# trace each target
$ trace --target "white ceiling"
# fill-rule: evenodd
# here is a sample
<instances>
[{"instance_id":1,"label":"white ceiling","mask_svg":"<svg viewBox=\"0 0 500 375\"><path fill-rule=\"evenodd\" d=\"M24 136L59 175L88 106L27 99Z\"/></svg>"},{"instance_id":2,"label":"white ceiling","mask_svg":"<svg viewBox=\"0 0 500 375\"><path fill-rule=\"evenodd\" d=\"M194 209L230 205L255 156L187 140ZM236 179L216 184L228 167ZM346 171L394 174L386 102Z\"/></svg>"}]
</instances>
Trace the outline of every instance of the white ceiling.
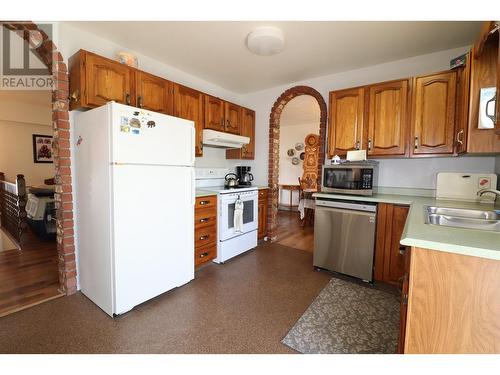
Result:
<instances>
[{"instance_id":1,"label":"white ceiling","mask_svg":"<svg viewBox=\"0 0 500 375\"><path fill-rule=\"evenodd\" d=\"M297 125L310 124L315 125L319 130L320 116L320 108L318 102L313 96L307 95L302 95L294 98L285 105L280 117L280 127L285 127Z\"/></svg>"},{"instance_id":2,"label":"white ceiling","mask_svg":"<svg viewBox=\"0 0 500 375\"><path fill-rule=\"evenodd\" d=\"M113 22L71 22L72 25L105 38L131 50L138 52L237 93L247 93L306 79L433 52L472 44L480 29L481 22L319 22L315 21L303 22L213 22L134 22L117 21ZM257 56L248 51L245 45L246 35L256 27L265 25L280 27L285 34L285 50L280 54L273 56Z\"/></svg>"}]
</instances>

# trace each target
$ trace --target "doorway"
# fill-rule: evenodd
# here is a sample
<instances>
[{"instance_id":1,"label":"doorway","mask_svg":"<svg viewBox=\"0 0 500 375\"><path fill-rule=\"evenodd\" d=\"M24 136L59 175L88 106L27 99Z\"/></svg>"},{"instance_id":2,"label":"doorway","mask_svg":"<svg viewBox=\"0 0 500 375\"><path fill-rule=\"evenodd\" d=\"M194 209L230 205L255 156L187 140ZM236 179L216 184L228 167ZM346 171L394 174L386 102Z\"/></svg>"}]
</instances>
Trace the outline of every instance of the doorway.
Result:
<instances>
[{"instance_id":1,"label":"doorway","mask_svg":"<svg viewBox=\"0 0 500 375\"><path fill-rule=\"evenodd\" d=\"M0 166L1 194L0 237L11 241L0 249L0 316L52 298L60 296L56 234L55 183L55 169L53 163L52 96L50 91L26 91L0 91Z\"/></svg>"},{"instance_id":2,"label":"doorway","mask_svg":"<svg viewBox=\"0 0 500 375\"><path fill-rule=\"evenodd\" d=\"M320 93L311 87L303 86L296 86L286 91L278 98L273 107L270 115L269 180L270 196L268 214L268 238L273 242L277 242L288 245L293 244L304 250L312 251L313 235L313 228L311 223L309 229L303 228L297 209L299 198L304 192L298 188L299 182L297 174L304 178L300 171L303 162L300 158L302 145L306 146L305 138L301 140L305 127L311 130L306 132L310 135L315 134L314 147L317 153L316 160L317 167L314 174L316 179L315 184L320 187L321 169L325 156L325 145L327 108L324 100ZM305 238L299 242L295 237ZM287 190L286 185L293 188ZM288 208L286 203L288 197ZM308 122L308 127L304 124Z\"/></svg>"},{"instance_id":3,"label":"doorway","mask_svg":"<svg viewBox=\"0 0 500 375\"><path fill-rule=\"evenodd\" d=\"M0 30L5 40L9 39L21 47L11 49L12 54L16 51L22 54L23 50L28 50L30 59L34 58L39 67L47 69L48 75L52 81L52 89L45 89L45 102L49 115L49 134L53 134L52 143L52 179L43 179L54 184L54 209L57 208L55 221L56 227L56 241L52 238L49 257L53 261L54 242L56 248L55 265L58 295L71 294L76 293L76 268L74 242L71 167L70 134L68 107L68 78L67 67L52 40L45 31L50 25L40 25L29 22L10 22L0 21ZM17 216L20 222L27 218L26 212L29 187L25 190L26 184L25 178L17 176L11 177L9 172L7 177L2 176L2 188L6 186L12 191L13 199L13 205L22 213ZM25 221L25 230L20 230L19 238L24 242L25 249L29 248L31 229ZM9 90L1 89L2 101L6 100L15 101L15 94L11 87ZM13 296L14 291L0 293L0 299ZM26 299L22 309L38 302ZM47 147L40 150L41 158L48 155ZM33 163L33 137L31 141L30 157ZM12 247L10 241L4 248ZM14 241L19 249L19 241ZM52 214L49 221L54 222ZM30 264L38 263L34 259ZM10 261L2 264L14 264ZM44 293L32 293L39 296ZM9 114L9 107L4 114ZM35 184L28 181L28 185ZM49 267L54 270L53 264ZM2 193L2 197L8 194ZM5 33L9 34L7 39Z\"/></svg>"},{"instance_id":4,"label":"doorway","mask_svg":"<svg viewBox=\"0 0 500 375\"><path fill-rule=\"evenodd\" d=\"M279 162L278 226L277 243L298 249L313 252L314 227L313 218L314 212L310 205L312 198L310 193L304 190L306 183L304 179L304 164L306 152L306 137L313 135L319 135L320 125L320 108L316 99L309 95L302 95L294 98L287 103L282 112L280 121Z\"/></svg>"}]
</instances>

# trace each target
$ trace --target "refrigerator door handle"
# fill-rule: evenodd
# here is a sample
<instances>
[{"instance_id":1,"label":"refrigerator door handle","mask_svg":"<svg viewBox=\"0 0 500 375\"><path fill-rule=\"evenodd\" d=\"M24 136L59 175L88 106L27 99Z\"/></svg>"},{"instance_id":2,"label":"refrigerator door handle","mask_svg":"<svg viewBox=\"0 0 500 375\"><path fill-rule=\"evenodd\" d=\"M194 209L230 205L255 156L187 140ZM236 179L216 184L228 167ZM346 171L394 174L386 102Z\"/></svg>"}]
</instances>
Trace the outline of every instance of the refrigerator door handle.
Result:
<instances>
[{"instance_id":1,"label":"refrigerator door handle","mask_svg":"<svg viewBox=\"0 0 500 375\"><path fill-rule=\"evenodd\" d=\"M192 206L194 207L196 203L196 199L195 182L195 173L194 168L192 168L190 173L191 173L191 193Z\"/></svg>"},{"instance_id":2,"label":"refrigerator door handle","mask_svg":"<svg viewBox=\"0 0 500 375\"><path fill-rule=\"evenodd\" d=\"M196 127L192 126L191 131L192 140L191 145L192 143L191 152L191 158L192 166L194 166L195 160L195 138L196 140L195 128Z\"/></svg>"}]
</instances>

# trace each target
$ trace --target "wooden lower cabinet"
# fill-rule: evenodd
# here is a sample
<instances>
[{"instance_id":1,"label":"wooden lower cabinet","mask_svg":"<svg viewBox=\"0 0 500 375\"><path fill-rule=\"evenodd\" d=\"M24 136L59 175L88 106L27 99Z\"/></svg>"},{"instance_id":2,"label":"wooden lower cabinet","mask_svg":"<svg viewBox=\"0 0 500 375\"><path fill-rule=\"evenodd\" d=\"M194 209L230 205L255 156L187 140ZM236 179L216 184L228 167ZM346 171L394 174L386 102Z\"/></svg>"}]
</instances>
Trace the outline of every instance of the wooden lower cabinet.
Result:
<instances>
[{"instance_id":1,"label":"wooden lower cabinet","mask_svg":"<svg viewBox=\"0 0 500 375\"><path fill-rule=\"evenodd\" d=\"M267 215L268 193L268 189L260 189L258 193L258 240L262 239L266 236L267 232Z\"/></svg>"},{"instance_id":2,"label":"wooden lower cabinet","mask_svg":"<svg viewBox=\"0 0 500 375\"><path fill-rule=\"evenodd\" d=\"M406 330L407 312L408 302L409 280L411 257L411 248L408 248L404 255L405 259L405 263L403 280L401 292L400 307L400 332L398 340L398 353L403 354L404 352L404 347Z\"/></svg>"},{"instance_id":3,"label":"wooden lower cabinet","mask_svg":"<svg viewBox=\"0 0 500 375\"><path fill-rule=\"evenodd\" d=\"M195 266L199 266L217 257L217 195L212 195L214 196L200 197L196 198L195 209L195 236L194 240L195 244Z\"/></svg>"},{"instance_id":4,"label":"wooden lower cabinet","mask_svg":"<svg viewBox=\"0 0 500 375\"><path fill-rule=\"evenodd\" d=\"M377 209L377 224L375 254L375 264L374 277L375 281L380 281L399 286L402 284L405 273L405 252L407 248L399 243L403 232L409 210L409 206L393 205L394 204L379 203Z\"/></svg>"},{"instance_id":5,"label":"wooden lower cabinet","mask_svg":"<svg viewBox=\"0 0 500 375\"><path fill-rule=\"evenodd\" d=\"M500 264L500 260L489 259L421 248L412 248L409 281L408 301L404 347L404 354L465 353L500 353Z\"/></svg>"}]
</instances>

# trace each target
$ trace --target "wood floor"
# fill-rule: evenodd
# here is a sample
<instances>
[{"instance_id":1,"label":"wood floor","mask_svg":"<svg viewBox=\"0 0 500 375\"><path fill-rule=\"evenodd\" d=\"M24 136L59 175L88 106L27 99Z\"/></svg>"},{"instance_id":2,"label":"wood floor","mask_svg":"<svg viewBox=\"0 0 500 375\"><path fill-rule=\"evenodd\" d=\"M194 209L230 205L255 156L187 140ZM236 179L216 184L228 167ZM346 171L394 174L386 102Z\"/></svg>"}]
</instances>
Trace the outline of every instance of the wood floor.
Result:
<instances>
[{"instance_id":1,"label":"wood floor","mask_svg":"<svg viewBox=\"0 0 500 375\"><path fill-rule=\"evenodd\" d=\"M48 300L62 296L58 289L59 285L58 274L56 241L41 241L33 234L28 230L25 235L25 239L22 250L15 249L0 251L0 317L32 306Z\"/></svg>"},{"instance_id":2,"label":"wood floor","mask_svg":"<svg viewBox=\"0 0 500 375\"><path fill-rule=\"evenodd\" d=\"M277 243L282 245L309 252L313 252L314 246L314 229L312 224L302 228L300 224L299 211L288 211L278 210L278 238Z\"/></svg>"}]
</instances>

